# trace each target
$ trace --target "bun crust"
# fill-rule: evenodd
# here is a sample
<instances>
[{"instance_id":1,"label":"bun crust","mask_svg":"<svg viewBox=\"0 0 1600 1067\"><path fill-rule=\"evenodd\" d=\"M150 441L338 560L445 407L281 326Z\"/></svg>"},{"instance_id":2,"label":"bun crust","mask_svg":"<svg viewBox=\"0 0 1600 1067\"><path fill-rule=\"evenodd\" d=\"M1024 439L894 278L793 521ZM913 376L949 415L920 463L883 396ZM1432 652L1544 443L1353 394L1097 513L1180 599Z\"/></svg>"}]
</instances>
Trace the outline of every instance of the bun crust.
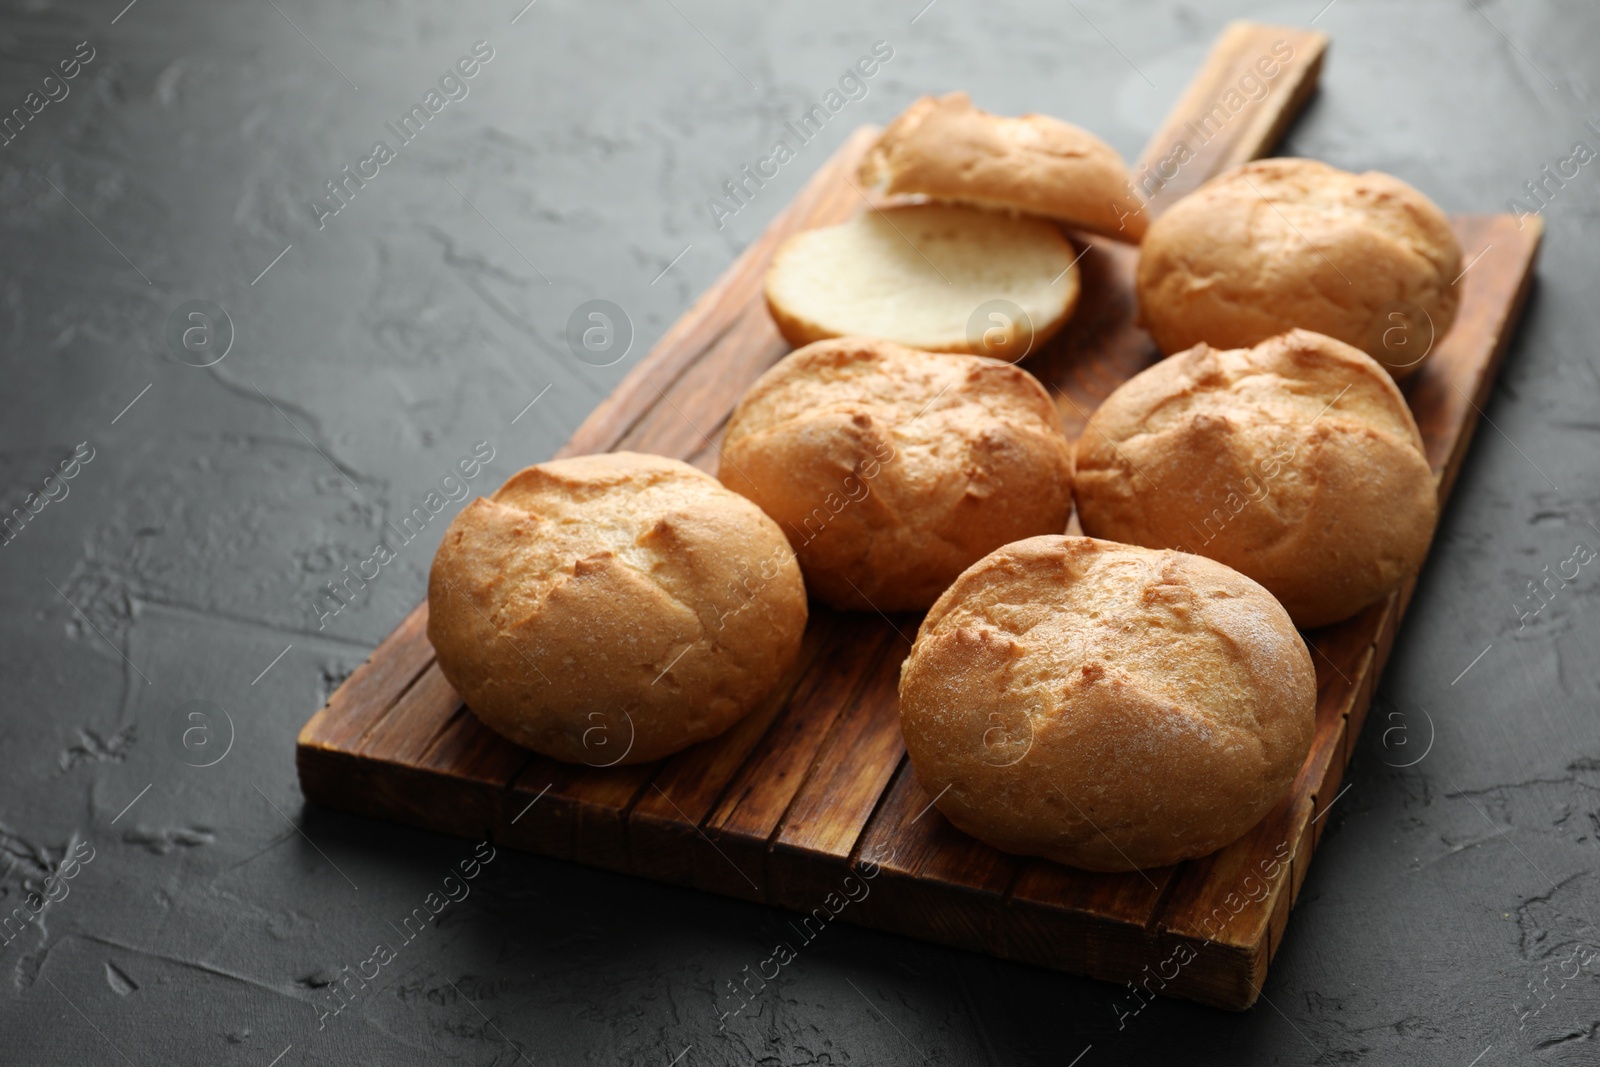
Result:
<instances>
[{"instance_id":1,"label":"bun crust","mask_svg":"<svg viewBox=\"0 0 1600 1067\"><path fill-rule=\"evenodd\" d=\"M737 405L726 430L719 476L724 484L756 502L789 536L812 594L835 607L887 611L925 609L966 568L999 545L1039 533L1064 531L1071 509L1070 452L1055 406L1037 379L1017 367L988 358L932 354L873 339L847 338L814 344L789 355L757 380Z\"/></svg>"},{"instance_id":2,"label":"bun crust","mask_svg":"<svg viewBox=\"0 0 1600 1067\"><path fill-rule=\"evenodd\" d=\"M1095 872L1162 866L1207 854L1243 835L1277 803L1302 766L1313 737L1316 687L1310 656L1284 611L1261 586L1210 559L1077 537L1046 535L1007 545L975 564L938 600L923 623L898 685L906 748L920 783L953 825L1003 851L1039 856Z\"/></svg>"},{"instance_id":3,"label":"bun crust","mask_svg":"<svg viewBox=\"0 0 1600 1067\"><path fill-rule=\"evenodd\" d=\"M1068 320L1079 297L1080 275L1072 245L1054 224L1040 218L1020 217L953 204L916 204L864 212L840 225L804 231L789 238L777 252L764 282L768 308L785 339L796 346L844 336L874 336L928 351L1000 356L1002 350L1038 348ZM983 331L974 337L973 316L999 300L1012 306L1002 345L994 346L987 315Z\"/></svg>"},{"instance_id":4,"label":"bun crust","mask_svg":"<svg viewBox=\"0 0 1600 1067\"><path fill-rule=\"evenodd\" d=\"M890 194L916 194L1051 217L1075 228L1135 243L1144 236L1148 220L1142 203L1134 193L1131 174L1118 153L1098 137L1072 124L1041 114L1027 114L1016 118L997 116L975 108L966 93L956 92L939 97L923 96L885 129L858 169L860 181Z\"/></svg>"},{"instance_id":5,"label":"bun crust","mask_svg":"<svg viewBox=\"0 0 1600 1067\"><path fill-rule=\"evenodd\" d=\"M652 761L722 732L742 717L775 687L798 653L808 613L801 575L781 531L757 507L691 466L665 457L623 452L551 461L514 474L491 498L475 500L458 515L446 533L430 571L428 632L444 676L485 724L517 743L554 758L598 766Z\"/></svg>"},{"instance_id":6,"label":"bun crust","mask_svg":"<svg viewBox=\"0 0 1600 1067\"><path fill-rule=\"evenodd\" d=\"M1075 491L1080 523L1089 535L1155 548L1177 548L1213 558L1261 583L1279 599L1298 626L1315 627L1347 617L1392 590L1422 564L1437 520L1437 490L1416 425L1396 385L1377 363L1360 351L1326 336L1297 329L1248 349L1220 350L1202 345L1156 364L1121 385L1096 410L1075 449Z\"/></svg>"},{"instance_id":7,"label":"bun crust","mask_svg":"<svg viewBox=\"0 0 1600 1067\"><path fill-rule=\"evenodd\" d=\"M1398 178L1375 172L1352 174L1313 160L1284 158L1255 161L1219 176L1176 203L1149 228L1136 273L1141 317L1163 353L1171 354L1204 342L1223 348L1247 347L1295 327L1314 330L1364 350L1399 379L1415 372L1454 320L1459 299L1460 249L1446 216L1424 195Z\"/></svg>"}]
</instances>

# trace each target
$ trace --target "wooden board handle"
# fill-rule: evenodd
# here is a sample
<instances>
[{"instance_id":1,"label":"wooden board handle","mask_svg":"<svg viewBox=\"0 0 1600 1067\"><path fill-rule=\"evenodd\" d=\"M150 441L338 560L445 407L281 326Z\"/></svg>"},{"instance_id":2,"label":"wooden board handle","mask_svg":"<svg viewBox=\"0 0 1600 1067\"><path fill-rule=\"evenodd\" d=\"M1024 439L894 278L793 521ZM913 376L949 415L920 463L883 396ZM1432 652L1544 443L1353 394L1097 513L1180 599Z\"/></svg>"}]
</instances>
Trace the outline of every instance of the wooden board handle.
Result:
<instances>
[{"instance_id":1,"label":"wooden board handle","mask_svg":"<svg viewBox=\"0 0 1600 1067\"><path fill-rule=\"evenodd\" d=\"M1155 215L1217 174L1270 153L1315 90L1329 39L1320 32L1240 21L1229 24L1161 128L1153 136L1134 167L1134 186Z\"/></svg>"}]
</instances>

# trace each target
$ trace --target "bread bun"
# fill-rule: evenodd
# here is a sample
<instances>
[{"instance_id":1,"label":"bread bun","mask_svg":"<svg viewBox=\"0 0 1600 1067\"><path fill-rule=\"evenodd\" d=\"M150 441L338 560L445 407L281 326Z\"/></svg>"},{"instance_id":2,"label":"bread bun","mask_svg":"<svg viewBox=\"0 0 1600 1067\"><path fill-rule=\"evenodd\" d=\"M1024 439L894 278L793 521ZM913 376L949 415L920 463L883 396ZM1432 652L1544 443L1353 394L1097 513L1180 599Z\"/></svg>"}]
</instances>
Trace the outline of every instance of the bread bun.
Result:
<instances>
[{"instance_id":1,"label":"bread bun","mask_svg":"<svg viewBox=\"0 0 1600 1067\"><path fill-rule=\"evenodd\" d=\"M1316 685L1310 656L1283 609L1255 582L1208 559L1078 537L1046 535L1004 546L967 570L929 611L902 671L898 693L906 748L920 783L953 825L1003 851L1039 856L1095 872L1162 866L1209 853L1243 835L1279 801L1305 761L1314 731Z\"/></svg>"},{"instance_id":2,"label":"bread bun","mask_svg":"<svg viewBox=\"0 0 1600 1067\"><path fill-rule=\"evenodd\" d=\"M1076 126L1045 115L1027 114L1016 118L996 116L975 108L966 93L921 97L886 128L859 168L860 181L890 194L913 194L1052 217L1071 227L1137 243L1145 233L1147 217L1140 199L1134 194L1131 174L1118 153L1101 139Z\"/></svg>"},{"instance_id":3,"label":"bread bun","mask_svg":"<svg viewBox=\"0 0 1600 1067\"><path fill-rule=\"evenodd\" d=\"M1071 510L1070 449L1049 396L1032 375L992 359L926 353L873 339L848 338L816 343L791 354L758 379L737 405L727 426L719 475L724 484L756 502L788 534L811 594L838 608L890 611L926 609L963 570L997 546L1034 534L1064 531Z\"/></svg>"},{"instance_id":4,"label":"bread bun","mask_svg":"<svg viewBox=\"0 0 1600 1067\"><path fill-rule=\"evenodd\" d=\"M1311 628L1347 617L1395 588L1421 565L1437 518L1437 490L1416 424L1395 384L1377 363L1357 349L1311 331L1295 330L1248 349L1218 350L1202 345L1150 367L1116 389L1093 414L1075 449L1075 492L1081 528L1092 536L1157 548L1176 548L1211 557L1258 581L1278 598L1298 625Z\"/></svg>"},{"instance_id":5,"label":"bread bun","mask_svg":"<svg viewBox=\"0 0 1600 1067\"><path fill-rule=\"evenodd\" d=\"M1150 227L1143 244L1136 278L1141 317L1163 353L1172 354L1203 342L1222 348L1247 347L1297 326L1316 331L1367 351L1398 379L1413 373L1453 322L1458 303L1462 253L1446 216L1425 196L1398 178L1375 172L1352 174L1313 160L1284 158L1255 161L1219 176L1177 202Z\"/></svg>"},{"instance_id":6,"label":"bread bun","mask_svg":"<svg viewBox=\"0 0 1600 1067\"><path fill-rule=\"evenodd\" d=\"M1026 351L1050 338L1068 318L1078 299L1080 280L1072 246L1054 225L1042 219L1016 217L963 206L927 204L865 212L838 226L796 233L779 249L766 277L765 293L769 309L782 334L795 347L839 336L874 336L923 350L987 355ZM1002 307L1001 320L988 315L989 305ZM999 335L990 329L998 320L1003 328Z\"/></svg>"},{"instance_id":7,"label":"bread bun","mask_svg":"<svg viewBox=\"0 0 1600 1067\"><path fill-rule=\"evenodd\" d=\"M463 508L444 536L430 572L428 633L444 675L482 722L511 740L555 759L601 766L655 760L728 729L770 692L797 656L808 613L801 575L781 531L757 507L691 466L659 456L623 452L558 460L520 470L493 495Z\"/></svg>"}]
</instances>

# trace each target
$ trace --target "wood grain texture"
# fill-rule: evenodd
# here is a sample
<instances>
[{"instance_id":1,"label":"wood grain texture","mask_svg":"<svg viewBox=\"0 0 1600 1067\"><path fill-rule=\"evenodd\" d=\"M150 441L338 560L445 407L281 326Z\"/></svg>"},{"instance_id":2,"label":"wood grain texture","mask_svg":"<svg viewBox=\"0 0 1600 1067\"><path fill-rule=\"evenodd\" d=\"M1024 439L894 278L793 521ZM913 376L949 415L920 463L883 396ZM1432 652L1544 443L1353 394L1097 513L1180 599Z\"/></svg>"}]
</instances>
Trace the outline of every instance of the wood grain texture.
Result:
<instances>
[{"instance_id":1,"label":"wood grain texture","mask_svg":"<svg viewBox=\"0 0 1600 1067\"><path fill-rule=\"evenodd\" d=\"M819 922L837 918L1026 962L1131 984L1125 996L1175 995L1238 1010L1256 1001L1414 587L1412 583L1348 621L1305 634L1317 672L1317 728L1311 752L1291 790L1255 829L1215 854L1171 868L1114 875L1093 874L995 851L949 826L915 778L900 739L895 685L919 618L816 608L795 668L764 704L726 734L657 763L630 767L567 766L524 751L483 727L439 675L426 639L426 606L418 607L305 725L296 748L302 790L319 803L625 872L786 907ZM738 261L672 328L573 436L564 455L628 447L679 457L715 471L721 427L744 388L788 351L764 308L760 285L766 265L786 236L843 220L867 206L852 173L875 131L858 130ZM1448 496L1529 290L1541 229L1505 216L1466 216L1452 220L1469 261L1459 320L1406 389L1443 497ZM1234 113L1166 186L1191 188L1219 170L1267 152L1313 89L1326 41L1320 34L1243 24L1230 28L1143 158L1160 161L1186 127L1282 40L1295 52L1267 94ZM1023 362L1053 393L1072 437L1110 391L1159 357L1136 321L1132 281L1137 249L1073 234L1083 252L1083 302L1067 330ZM871 888L859 901L846 898L849 885Z\"/></svg>"},{"instance_id":2,"label":"wood grain texture","mask_svg":"<svg viewBox=\"0 0 1600 1067\"><path fill-rule=\"evenodd\" d=\"M1315 90L1328 43L1327 35L1313 31L1238 22L1229 25L1215 44L1209 58L1135 164L1134 183L1154 214L1158 214L1216 174L1269 153Z\"/></svg>"}]
</instances>

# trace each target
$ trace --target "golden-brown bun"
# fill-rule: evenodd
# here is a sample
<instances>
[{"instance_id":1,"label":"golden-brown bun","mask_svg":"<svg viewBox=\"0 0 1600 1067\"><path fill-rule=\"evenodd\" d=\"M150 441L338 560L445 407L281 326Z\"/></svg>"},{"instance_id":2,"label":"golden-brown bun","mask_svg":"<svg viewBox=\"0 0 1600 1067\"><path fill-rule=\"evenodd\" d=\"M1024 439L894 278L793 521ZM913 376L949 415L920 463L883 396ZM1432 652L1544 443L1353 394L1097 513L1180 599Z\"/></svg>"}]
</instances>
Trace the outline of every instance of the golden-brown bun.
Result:
<instances>
[{"instance_id":1,"label":"golden-brown bun","mask_svg":"<svg viewBox=\"0 0 1600 1067\"><path fill-rule=\"evenodd\" d=\"M871 336L930 351L999 356L1003 350L1037 348L1066 322L1077 302L1081 281L1072 245L1051 221L952 204L915 204L864 212L841 224L796 233L777 252L765 278L765 295L771 315L787 341L796 346L842 336Z\"/></svg>"},{"instance_id":2,"label":"golden-brown bun","mask_svg":"<svg viewBox=\"0 0 1600 1067\"><path fill-rule=\"evenodd\" d=\"M1437 492L1418 429L1396 385L1378 364L1359 350L1311 331L1295 330L1248 349L1218 350L1202 345L1156 364L1121 385L1097 409L1075 449L1075 490L1080 522L1086 534L1154 548L1176 548L1214 558L1261 583L1278 598L1298 625L1311 628L1344 618L1391 591L1422 564L1437 519Z\"/></svg>"},{"instance_id":3,"label":"golden-brown bun","mask_svg":"<svg viewBox=\"0 0 1600 1067\"><path fill-rule=\"evenodd\" d=\"M1062 434L1058 413L1043 387L1028 373L1001 361L980 357L937 355L863 337L815 343L788 356L757 380L734 409L726 432L719 475L724 484L758 503L787 533L812 594L835 607L888 611L926 608L965 568L999 545L1021 538L1064 529L1071 510L1070 446Z\"/></svg>"},{"instance_id":4,"label":"golden-brown bun","mask_svg":"<svg viewBox=\"0 0 1600 1067\"><path fill-rule=\"evenodd\" d=\"M1206 854L1240 837L1266 814L1290 786L1310 749L1315 719L1315 677L1309 654L1286 614L1265 589L1234 571L1201 557L1070 536L1043 536L1004 546L968 569L928 612L898 685L906 748L921 785L955 826L1003 851L1044 857L1091 871L1120 871L1161 866Z\"/></svg>"},{"instance_id":5,"label":"golden-brown bun","mask_svg":"<svg viewBox=\"0 0 1600 1067\"><path fill-rule=\"evenodd\" d=\"M1424 195L1398 178L1376 172L1352 174L1313 160L1286 158L1255 161L1218 176L1175 204L1151 226L1141 249L1137 280L1141 318L1163 353L1171 354L1204 342L1220 348L1246 347L1295 327L1318 331L1368 352L1399 380L1414 372L1451 326L1458 305L1462 254L1446 216Z\"/></svg>"},{"instance_id":6,"label":"golden-brown bun","mask_svg":"<svg viewBox=\"0 0 1600 1067\"><path fill-rule=\"evenodd\" d=\"M1077 228L1136 243L1144 236L1148 220L1143 206L1133 190L1130 172L1117 152L1098 137L1076 126L1045 115L1029 114L1014 118L998 116L976 109L965 92L920 98L886 128L859 168L860 181L890 194L917 194L1046 216Z\"/></svg>"},{"instance_id":7,"label":"golden-brown bun","mask_svg":"<svg viewBox=\"0 0 1600 1067\"><path fill-rule=\"evenodd\" d=\"M724 731L771 691L796 657L808 614L802 578L781 530L755 506L689 465L659 456L623 452L558 460L520 470L493 495L463 508L444 536L430 572L428 632L443 674L482 722L515 742L557 759L599 766L655 760Z\"/></svg>"}]
</instances>

